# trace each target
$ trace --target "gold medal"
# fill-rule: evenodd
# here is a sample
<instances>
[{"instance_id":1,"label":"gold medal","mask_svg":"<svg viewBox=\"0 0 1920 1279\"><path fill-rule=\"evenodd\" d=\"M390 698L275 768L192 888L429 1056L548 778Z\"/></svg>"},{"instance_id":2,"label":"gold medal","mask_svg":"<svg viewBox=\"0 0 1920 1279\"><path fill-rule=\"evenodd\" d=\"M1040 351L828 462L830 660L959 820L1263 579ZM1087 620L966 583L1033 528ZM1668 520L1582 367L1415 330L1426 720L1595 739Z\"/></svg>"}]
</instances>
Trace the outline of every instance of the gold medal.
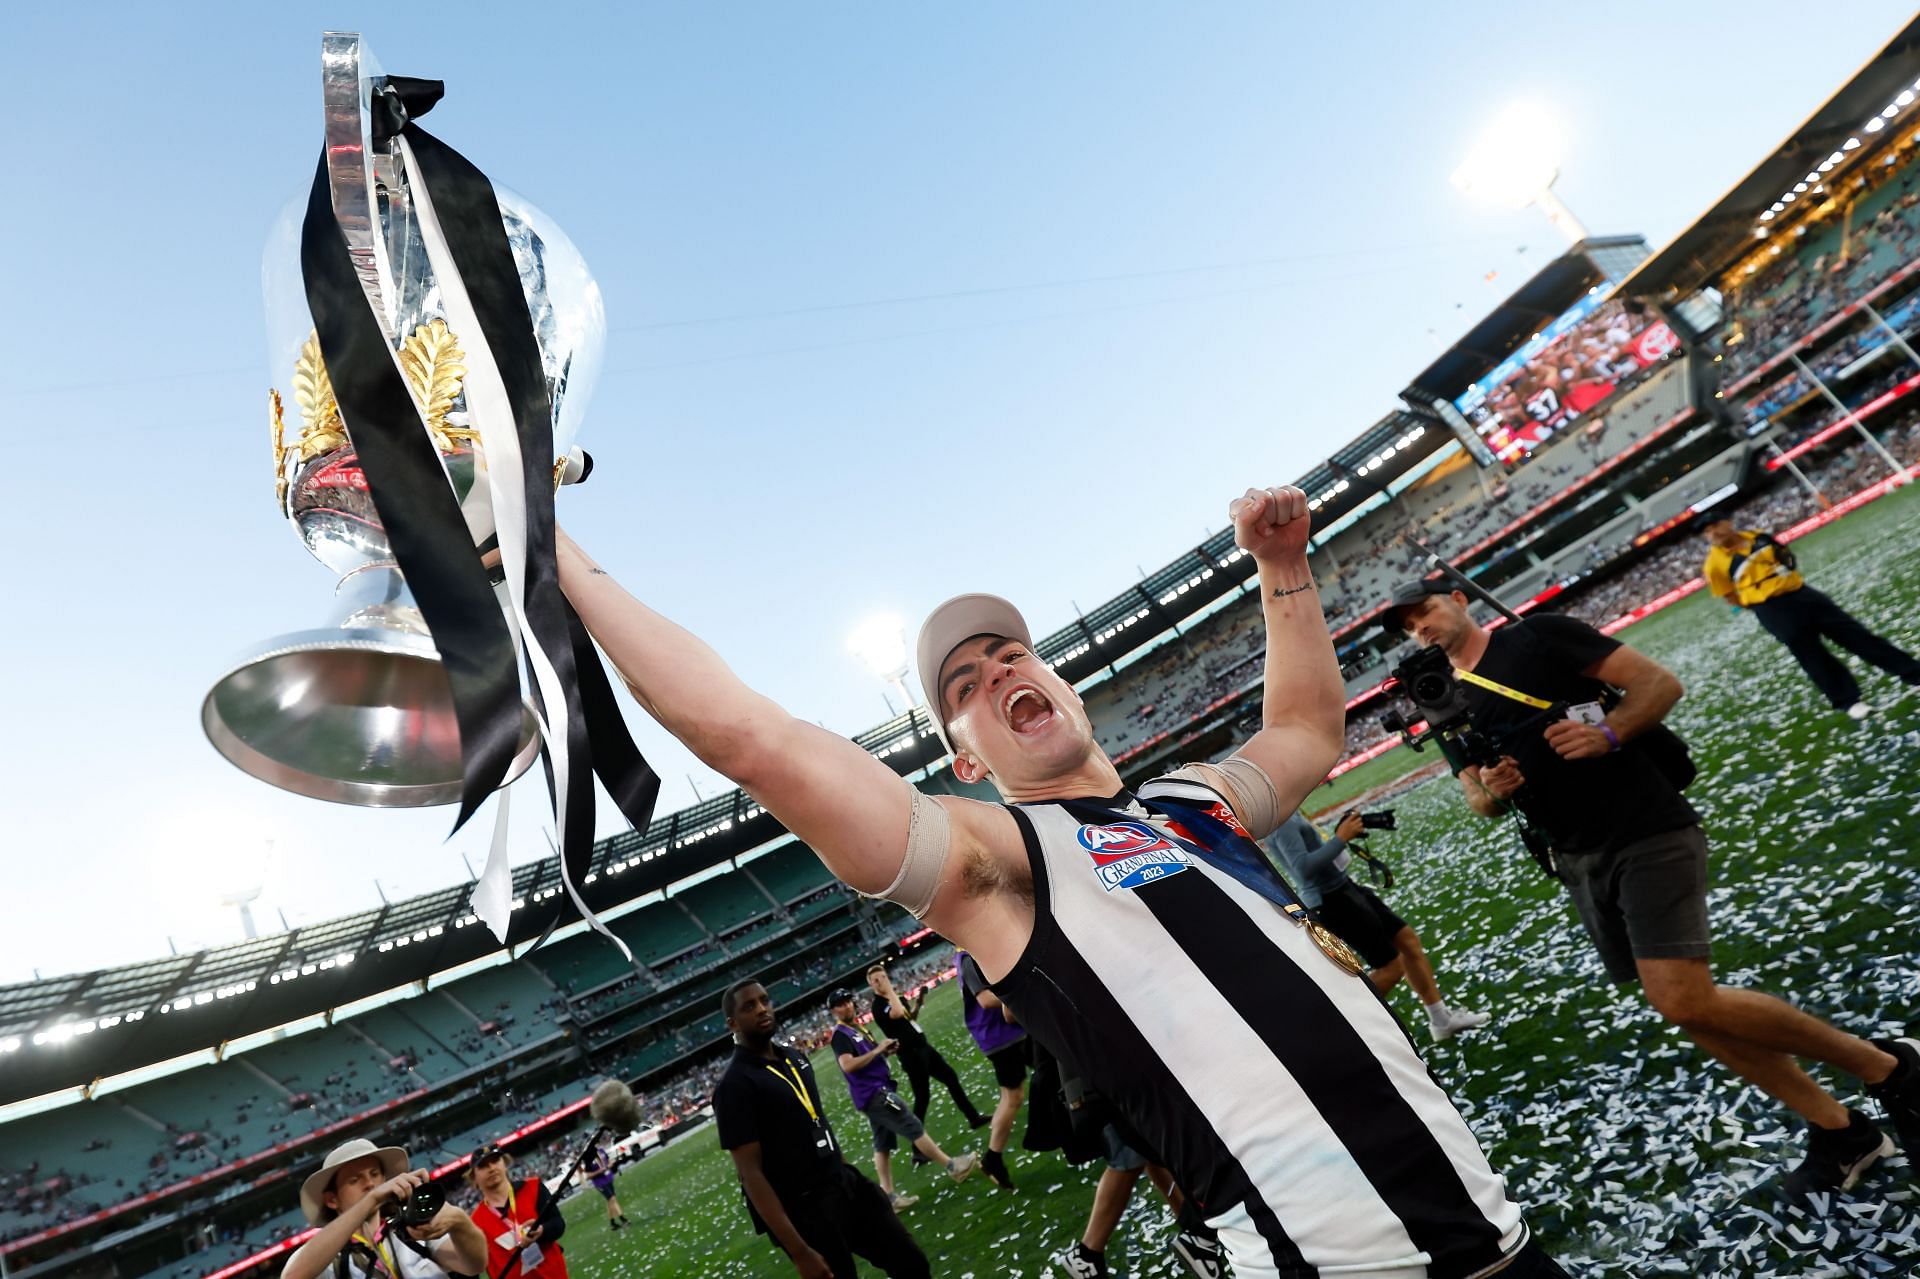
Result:
<instances>
[{"instance_id":1,"label":"gold medal","mask_svg":"<svg viewBox=\"0 0 1920 1279\"><path fill-rule=\"evenodd\" d=\"M1367 971L1365 963L1349 944L1319 922L1308 918L1305 922L1310 936L1319 948L1335 963L1355 976L1364 975Z\"/></svg>"},{"instance_id":2,"label":"gold medal","mask_svg":"<svg viewBox=\"0 0 1920 1279\"><path fill-rule=\"evenodd\" d=\"M1285 908L1285 913L1298 925L1305 928L1311 939L1329 959L1354 976L1364 976L1368 970L1367 965L1348 943L1311 916L1303 907L1296 903Z\"/></svg>"}]
</instances>

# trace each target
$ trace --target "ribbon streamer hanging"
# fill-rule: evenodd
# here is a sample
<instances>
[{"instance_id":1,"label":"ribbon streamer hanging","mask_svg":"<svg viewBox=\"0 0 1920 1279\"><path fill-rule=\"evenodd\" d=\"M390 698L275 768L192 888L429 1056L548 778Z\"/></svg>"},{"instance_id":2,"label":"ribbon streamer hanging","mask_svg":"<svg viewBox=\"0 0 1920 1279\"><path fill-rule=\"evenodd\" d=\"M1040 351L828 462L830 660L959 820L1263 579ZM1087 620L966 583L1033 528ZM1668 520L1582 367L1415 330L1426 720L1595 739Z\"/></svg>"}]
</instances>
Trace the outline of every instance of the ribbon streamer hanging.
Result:
<instances>
[{"instance_id":1,"label":"ribbon streamer hanging","mask_svg":"<svg viewBox=\"0 0 1920 1279\"><path fill-rule=\"evenodd\" d=\"M395 552L449 671L462 741L463 785L458 829L505 775L521 716L514 650L524 655L536 707L568 905L632 957L594 915L579 892L592 858L595 773L636 830L649 824L660 784L628 733L598 655L559 586L554 550L552 404L531 317L492 185L478 169L411 121L440 99L439 82L392 77L378 100L376 143L398 139L428 254L451 326L463 339L469 370L465 388L469 420L480 436L510 600L506 614L487 585L464 520L395 359L355 275L326 196L324 160L308 212L302 249L310 307L347 424ZM504 943L507 931L500 904L511 902L511 876L504 853L505 795L493 847L473 905ZM540 932L543 939L562 918L564 903ZM371 451L361 444L362 431L378 439Z\"/></svg>"}]
</instances>

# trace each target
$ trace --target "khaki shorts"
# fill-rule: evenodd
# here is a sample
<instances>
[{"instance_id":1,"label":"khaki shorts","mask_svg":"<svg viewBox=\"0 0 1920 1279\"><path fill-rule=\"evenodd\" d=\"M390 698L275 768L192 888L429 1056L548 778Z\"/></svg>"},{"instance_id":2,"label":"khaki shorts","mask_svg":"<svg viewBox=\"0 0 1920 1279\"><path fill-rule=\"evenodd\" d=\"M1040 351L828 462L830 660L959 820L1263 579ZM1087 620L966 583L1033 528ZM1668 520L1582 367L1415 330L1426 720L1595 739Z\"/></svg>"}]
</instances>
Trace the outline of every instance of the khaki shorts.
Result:
<instances>
[{"instance_id":1,"label":"khaki shorts","mask_svg":"<svg viewBox=\"0 0 1920 1279\"><path fill-rule=\"evenodd\" d=\"M1638 981L1636 959L1707 958L1711 949L1706 902L1707 843L1698 825L1652 835L1609 853L1561 855L1557 859L1577 911L1612 981L1623 984Z\"/></svg>"}]
</instances>

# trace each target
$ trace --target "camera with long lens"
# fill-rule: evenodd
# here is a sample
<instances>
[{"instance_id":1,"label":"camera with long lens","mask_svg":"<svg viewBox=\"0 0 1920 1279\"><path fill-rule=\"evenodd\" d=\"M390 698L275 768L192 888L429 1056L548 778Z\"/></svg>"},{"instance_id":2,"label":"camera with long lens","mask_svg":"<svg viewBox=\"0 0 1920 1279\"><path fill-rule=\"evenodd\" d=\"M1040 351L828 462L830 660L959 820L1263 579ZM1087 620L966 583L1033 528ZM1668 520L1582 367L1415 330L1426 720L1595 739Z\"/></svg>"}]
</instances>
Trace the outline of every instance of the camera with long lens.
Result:
<instances>
[{"instance_id":1,"label":"camera with long lens","mask_svg":"<svg viewBox=\"0 0 1920 1279\"><path fill-rule=\"evenodd\" d=\"M1422 730L1396 710L1389 710L1381 716L1382 727L1399 735L1404 743L1416 750L1436 739L1453 748L1464 765L1492 768L1506 752L1502 740L1471 727L1465 694L1443 649L1427 646L1396 665L1389 681L1413 704L1426 724ZM1550 878L1562 878L1546 836L1523 818L1518 824L1519 837L1526 851ZM1565 716L1565 706L1555 703L1540 717L1543 724Z\"/></svg>"},{"instance_id":2,"label":"camera with long lens","mask_svg":"<svg viewBox=\"0 0 1920 1279\"><path fill-rule=\"evenodd\" d=\"M1383 713L1380 722L1384 730L1399 735L1404 743L1417 751L1436 738L1455 748L1466 765L1484 766L1496 765L1502 753L1498 742L1472 727L1466 696L1443 649L1436 646L1419 649L1394 667L1388 684L1410 701L1417 715L1410 719L1396 709ZM1424 720L1424 729L1415 727Z\"/></svg>"},{"instance_id":3,"label":"camera with long lens","mask_svg":"<svg viewBox=\"0 0 1920 1279\"><path fill-rule=\"evenodd\" d=\"M440 1211L446 1202L444 1192L434 1185L421 1185L404 1200L388 1200L381 1207L381 1215L392 1225L399 1227L414 1227L428 1225Z\"/></svg>"}]
</instances>

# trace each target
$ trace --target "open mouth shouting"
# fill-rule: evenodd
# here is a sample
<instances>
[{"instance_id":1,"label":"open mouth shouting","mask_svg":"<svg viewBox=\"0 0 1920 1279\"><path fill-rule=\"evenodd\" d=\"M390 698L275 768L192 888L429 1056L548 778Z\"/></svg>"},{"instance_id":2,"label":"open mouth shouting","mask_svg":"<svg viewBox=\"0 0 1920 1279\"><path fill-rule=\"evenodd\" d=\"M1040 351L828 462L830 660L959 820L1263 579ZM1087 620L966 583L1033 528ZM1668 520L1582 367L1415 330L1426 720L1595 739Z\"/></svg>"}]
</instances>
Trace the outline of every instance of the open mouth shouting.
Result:
<instances>
[{"instance_id":1,"label":"open mouth shouting","mask_svg":"<svg viewBox=\"0 0 1920 1279\"><path fill-rule=\"evenodd\" d=\"M1028 735L1043 731L1054 719L1057 713L1052 703L1032 686L1019 684L1006 696L1002 704L1003 714L1009 726L1016 734Z\"/></svg>"}]
</instances>

